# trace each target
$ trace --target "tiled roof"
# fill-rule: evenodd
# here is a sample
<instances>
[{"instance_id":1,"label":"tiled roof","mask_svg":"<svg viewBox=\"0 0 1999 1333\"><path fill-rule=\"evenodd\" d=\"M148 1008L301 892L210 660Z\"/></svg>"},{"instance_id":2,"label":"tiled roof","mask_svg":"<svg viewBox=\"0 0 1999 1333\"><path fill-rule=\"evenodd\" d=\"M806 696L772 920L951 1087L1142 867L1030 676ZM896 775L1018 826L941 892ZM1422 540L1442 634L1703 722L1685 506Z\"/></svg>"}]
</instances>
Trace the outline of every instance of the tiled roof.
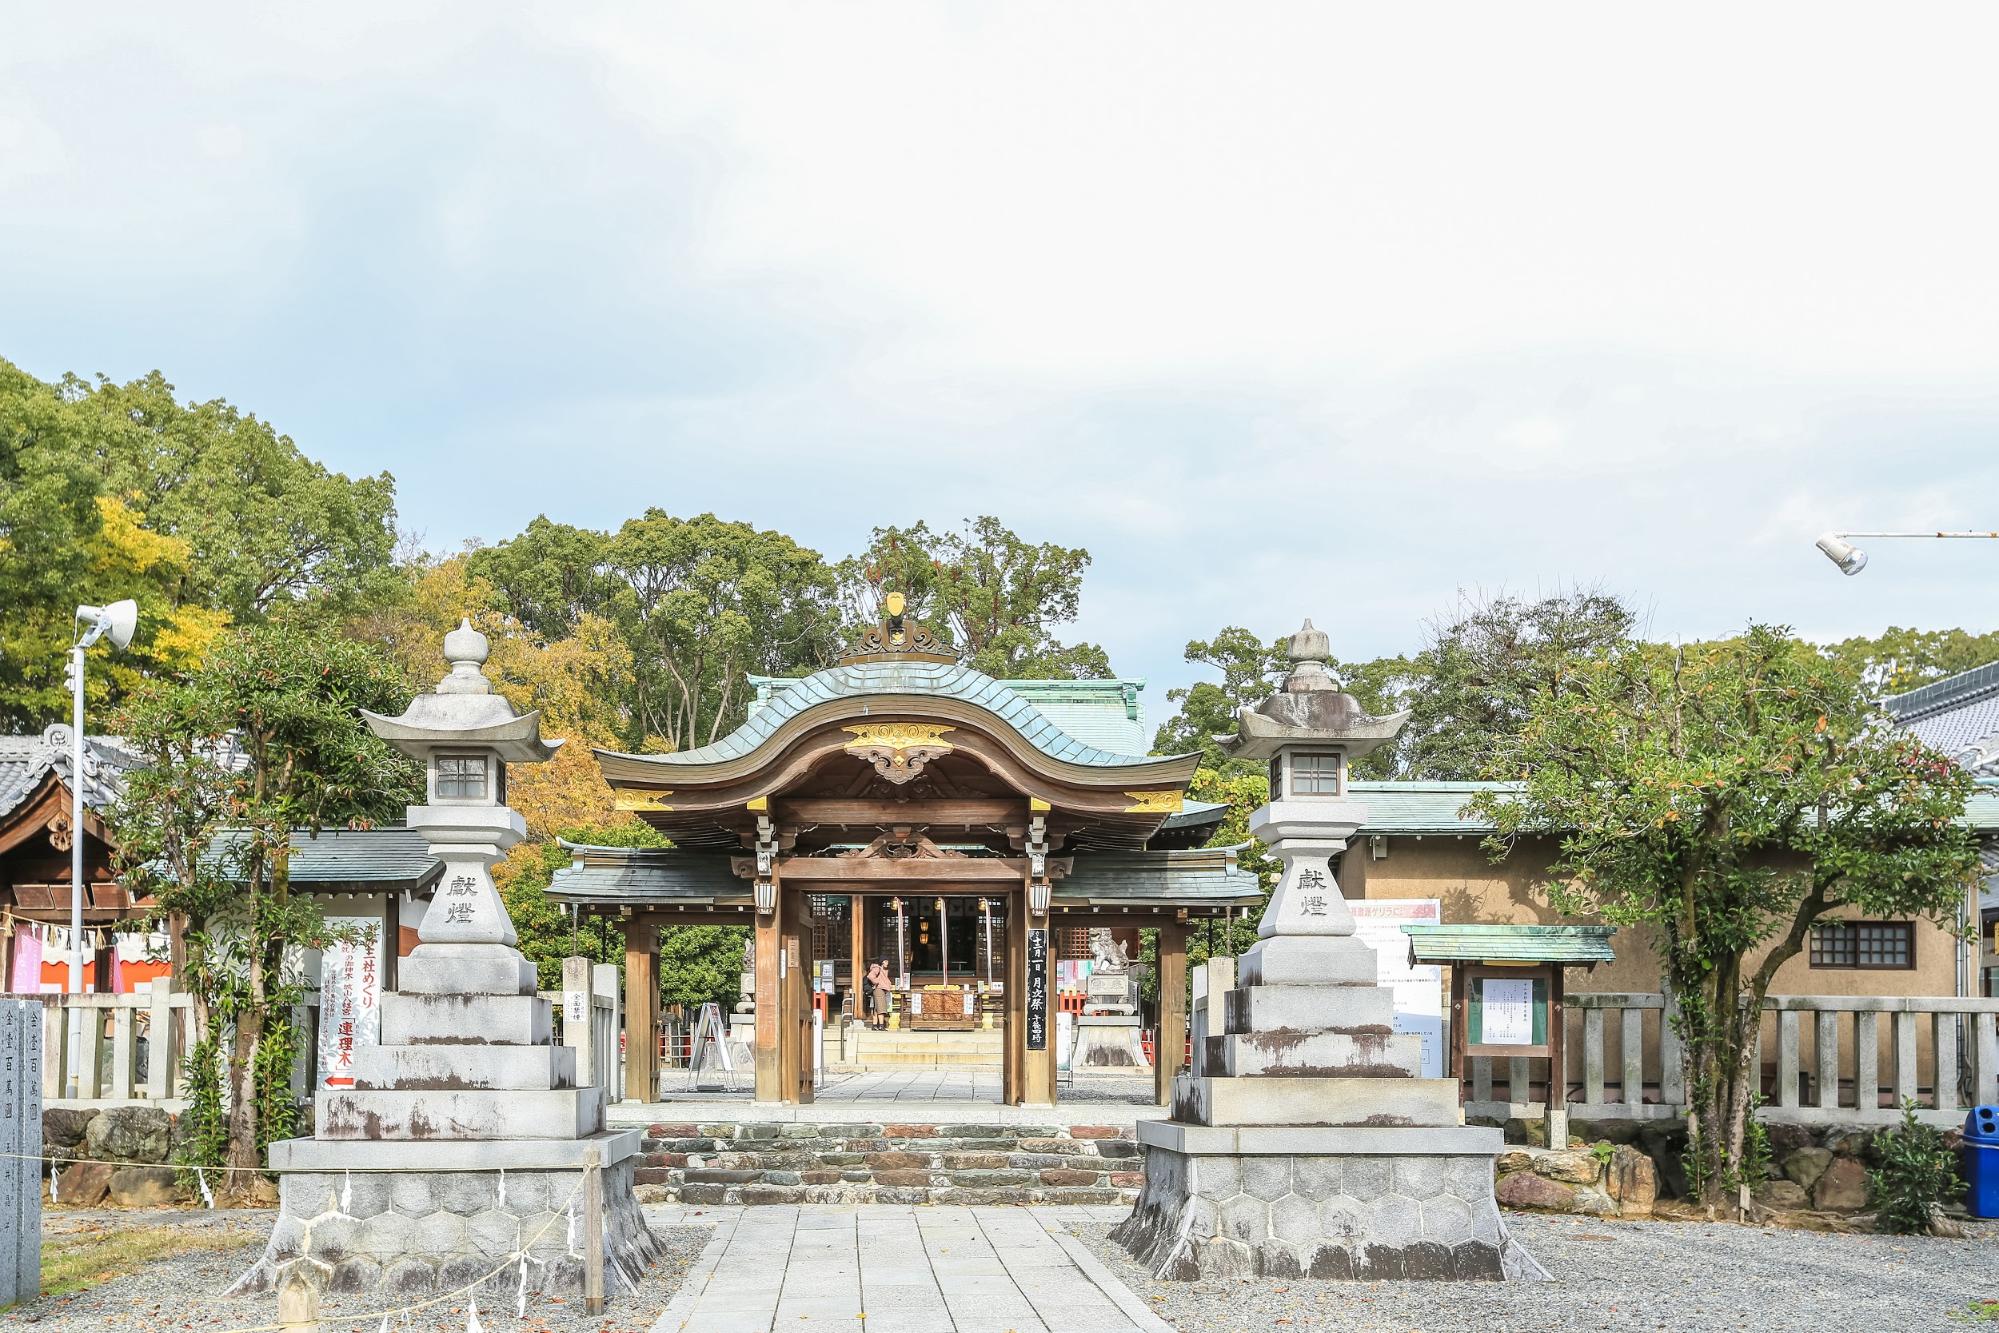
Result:
<instances>
[{"instance_id":1,"label":"tiled roof","mask_svg":"<svg viewBox=\"0 0 1999 1333\"><path fill-rule=\"evenodd\" d=\"M421 889L440 872L443 864L431 855L424 835L401 825L359 830L322 830L316 837L303 830L292 834L289 873L291 886L309 890L319 886L373 884L398 888ZM216 842L230 844L242 835L224 834Z\"/></svg>"},{"instance_id":2,"label":"tiled roof","mask_svg":"<svg viewBox=\"0 0 1999 1333\"><path fill-rule=\"evenodd\" d=\"M1581 965L1615 961L1610 939L1616 928L1608 926L1570 925L1451 924L1447 925L1404 925L1401 930L1410 937L1410 959L1423 963L1474 962L1478 961L1541 962Z\"/></svg>"},{"instance_id":3,"label":"tiled roof","mask_svg":"<svg viewBox=\"0 0 1999 1333\"><path fill-rule=\"evenodd\" d=\"M748 755L790 718L829 700L881 695L909 695L956 699L994 714L1042 752L1063 762L1090 767L1124 767L1158 762L1157 757L1145 757L1142 738L1129 754L1104 749L1071 735L1011 686L961 664L908 661L882 661L835 667L801 678L750 677L760 702L740 728L712 744L685 751L643 756L648 763L670 766L714 764Z\"/></svg>"},{"instance_id":4,"label":"tiled roof","mask_svg":"<svg viewBox=\"0 0 1999 1333\"><path fill-rule=\"evenodd\" d=\"M52 771L68 786L72 762L68 727L56 725L40 735L0 735L0 816L5 816L38 787L45 775ZM138 763L117 737L85 735L88 760L84 798L87 807L100 812L113 802L122 788L122 775Z\"/></svg>"},{"instance_id":5,"label":"tiled roof","mask_svg":"<svg viewBox=\"0 0 1999 1333\"><path fill-rule=\"evenodd\" d=\"M1457 782L1416 780L1410 781L1350 782L1347 793L1366 810L1366 821L1358 831L1360 835L1483 834L1493 831L1490 820L1467 818L1459 813L1475 794L1484 791L1510 792L1520 790L1517 782Z\"/></svg>"},{"instance_id":6,"label":"tiled roof","mask_svg":"<svg viewBox=\"0 0 1999 1333\"><path fill-rule=\"evenodd\" d=\"M1260 902L1260 887L1256 876L1237 867L1234 847L1133 852L1096 852L1075 854L1069 875L1054 882L1052 896L1056 903L1212 905ZM673 849L623 849L572 845L573 862L555 873L548 893L558 901L704 904L748 899L752 887L731 871L731 855Z\"/></svg>"},{"instance_id":7,"label":"tiled roof","mask_svg":"<svg viewBox=\"0 0 1999 1333\"><path fill-rule=\"evenodd\" d=\"M1901 726L1929 745L1977 772L1999 772L1999 663L1991 663L1882 700L1885 707Z\"/></svg>"}]
</instances>

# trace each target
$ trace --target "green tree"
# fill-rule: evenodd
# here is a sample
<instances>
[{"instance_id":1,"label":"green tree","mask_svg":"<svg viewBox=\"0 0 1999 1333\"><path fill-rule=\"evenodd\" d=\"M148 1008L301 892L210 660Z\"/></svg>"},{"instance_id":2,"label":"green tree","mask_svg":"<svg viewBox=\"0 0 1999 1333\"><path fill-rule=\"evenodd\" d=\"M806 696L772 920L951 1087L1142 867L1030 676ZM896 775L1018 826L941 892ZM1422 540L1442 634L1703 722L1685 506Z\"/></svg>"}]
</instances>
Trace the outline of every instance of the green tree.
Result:
<instances>
[{"instance_id":1,"label":"green tree","mask_svg":"<svg viewBox=\"0 0 1999 1333\"><path fill-rule=\"evenodd\" d=\"M407 682L378 651L281 620L229 633L202 667L182 681L149 681L130 701L120 725L146 766L133 772L111 819L123 879L136 893L154 896L159 914L185 939L184 977L195 1001L195 1025L188 1061L195 1110L187 1141L221 1155L198 1163L231 1166L226 1190L243 1193L267 1143L296 1124L286 1081L300 1037L288 1020L305 982L289 959L332 938L315 901L289 894L288 866L293 830L308 832L393 818L422 790L416 767L366 730L357 710L399 713L410 697Z\"/></svg>"},{"instance_id":2,"label":"green tree","mask_svg":"<svg viewBox=\"0 0 1999 1333\"><path fill-rule=\"evenodd\" d=\"M584 615L608 615L621 585L607 564L611 538L605 533L554 522L540 514L519 535L503 543L472 552L468 568L470 576L494 590L502 600L494 609L507 611L532 633L553 641L568 636Z\"/></svg>"},{"instance_id":3,"label":"green tree","mask_svg":"<svg viewBox=\"0 0 1999 1333\"><path fill-rule=\"evenodd\" d=\"M1499 856L1523 835L1551 836L1559 847L1545 888L1557 909L1656 932L1681 1037L1690 1121L1689 1176L1703 1201L1719 1204L1746 1171L1748 1126L1761 1074L1754 1059L1761 1004L1778 969L1804 949L1815 924L1850 911L1868 917L1927 916L1953 928L1978 860L1973 840L1958 822L1972 784L1967 773L1884 723L1854 675L1781 629L1753 625L1742 638L1678 649L1628 641L1562 664L1530 698L1526 723L1504 749L1506 765L1526 778L1518 795L1483 792L1470 803L1500 830L1488 845Z\"/></svg>"},{"instance_id":4,"label":"green tree","mask_svg":"<svg viewBox=\"0 0 1999 1333\"><path fill-rule=\"evenodd\" d=\"M1635 615L1613 594L1577 589L1528 602L1505 595L1482 601L1465 598L1451 615L1432 624L1428 643L1413 665L1405 701L1412 714L1392 753L1401 777L1442 780L1470 780L1518 776L1508 765L1509 742L1525 723L1536 695L1562 675L1572 660L1627 640Z\"/></svg>"},{"instance_id":5,"label":"green tree","mask_svg":"<svg viewBox=\"0 0 1999 1333\"><path fill-rule=\"evenodd\" d=\"M974 669L1001 679L1100 679L1112 676L1109 658L1097 644L1063 644L1053 635L1056 627L1074 622L1079 610L1082 575L1091 562L1088 550L1025 541L992 516L965 521L961 530L938 532L921 521L907 528L876 528L865 551L841 563L838 580L851 629L877 623L881 596L895 590L906 597L910 614L957 647Z\"/></svg>"},{"instance_id":6,"label":"green tree","mask_svg":"<svg viewBox=\"0 0 1999 1333\"><path fill-rule=\"evenodd\" d=\"M396 536L393 480L387 473L351 479L306 456L289 436L222 400L181 403L164 377L156 371L124 385L66 377L61 388L110 423L102 461L107 492L127 499L154 531L180 538L193 551L186 597L243 619L265 614L281 603L317 599L348 602L364 599L392 565Z\"/></svg>"},{"instance_id":7,"label":"green tree","mask_svg":"<svg viewBox=\"0 0 1999 1333\"><path fill-rule=\"evenodd\" d=\"M1876 638L1852 637L1828 648L1828 654L1859 676L1868 687L1882 694L1898 693L1999 660L1999 631L1976 635L1961 629L1929 630L1892 627Z\"/></svg>"},{"instance_id":8,"label":"green tree","mask_svg":"<svg viewBox=\"0 0 1999 1333\"><path fill-rule=\"evenodd\" d=\"M1212 667L1221 673L1221 682L1197 681L1188 687L1168 689L1166 701L1178 705L1177 712L1158 728L1154 742L1154 753L1183 754L1199 750L1203 755L1203 767L1223 774L1259 769L1260 765L1230 758L1222 750L1216 738L1235 733L1237 711L1269 697L1288 667L1283 639L1266 642L1244 627L1227 625L1208 641L1190 640L1184 651L1184 661Z\"/></svg>"},{"instance_id":9,"label":"green tree","mask_svg":"<svg viewBox=\"0 0 1999 1333\"><path fill-rule=\"evenodd\" d=\"M631 648L636 689L633 710L635 737L656 737L672 749L689 749L716 739L743 721L751 698L745 676L813 670L831 658L837 631L833 574L820 555L780 533L718 519L710 513L683 520L653 508L623 525L607 547L607 565L620 582L611 614Z\"/></svg>"}]
</instances>

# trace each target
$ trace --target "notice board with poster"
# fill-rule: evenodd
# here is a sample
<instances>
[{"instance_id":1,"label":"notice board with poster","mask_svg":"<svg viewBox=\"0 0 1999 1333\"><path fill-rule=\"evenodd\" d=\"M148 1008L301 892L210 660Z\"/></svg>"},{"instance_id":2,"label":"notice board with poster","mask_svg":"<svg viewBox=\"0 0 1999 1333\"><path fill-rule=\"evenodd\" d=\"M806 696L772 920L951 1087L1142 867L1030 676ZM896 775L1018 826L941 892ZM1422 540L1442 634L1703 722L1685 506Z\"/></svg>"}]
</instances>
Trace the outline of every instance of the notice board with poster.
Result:
<instances>
[{"instance_id":1,"label":"notice board with poster","mask_svg":"<svg viewBox=\"0 0 1999 1333\"><path fill-rule=\"evenodd\" d=\"M1413 962L1410 958L1405 925L1437 924L1441 919L1440 900L1433 899L1352 899L1347 902L1356 924L1355 937L1376 950L1378 983L1392 992L1394 999L1393 1026L1397 1032L1421 1036L1421 1077L1444 1077L1447 1043L1442 968L1434 964Z\"/></svg>"},{"instance_id":2,"label":"notice board with poster","mask_svg":"<svg viewBox=\"0 0 1999 1333\"><path fill-rule=\"evenodd\" d=\"M1049 993L1048 956L1048 929L1036 927L1027 931L1025 1007L1026 1013L1026 1049L1035 1051L1046 1050L1048 1043L1048 1003Z\"/></svg>"},{"instance_id":3,"label":"notice board with poster","mask_svg":"<svg viewBox=\"0 0 1999 1333\"><path fill-rule=\"evenodd\" d=\"M356 1050L380 1042L380 1000L382 967L383 921L380 917L327 916L326 925L350 938L337 939L322 950L318 1031L318 1085L320 1090L353 1088Z\"/></svg>"}]
</instances>

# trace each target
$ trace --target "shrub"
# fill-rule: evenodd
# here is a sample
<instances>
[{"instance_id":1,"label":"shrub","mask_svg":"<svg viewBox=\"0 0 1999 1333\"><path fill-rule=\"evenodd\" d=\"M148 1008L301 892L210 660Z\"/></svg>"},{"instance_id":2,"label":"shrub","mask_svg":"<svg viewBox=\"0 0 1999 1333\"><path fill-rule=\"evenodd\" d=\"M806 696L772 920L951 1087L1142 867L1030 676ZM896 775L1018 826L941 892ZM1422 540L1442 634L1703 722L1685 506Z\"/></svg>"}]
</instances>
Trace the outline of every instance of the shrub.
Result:
<instances>
[{"instance_id":1,"label":"shrub","mask_svg":"<svg viewBox=\"0 0 1999 1333\"><path fill-rule=\"evenodd\" d=\"M1943 1132L1918 1120L1913 1099L1904 1103L1904 1116L1900 1126L1877 1133L1873 1145L1881 1167L1868 1173L1880 1224L1885 1231L1903 1234L1929 1232L1932 1206L1961 1195L1966 1183L1958 1176L1956 1154L1947 1146Z\"/></svg>"}]
</instances>

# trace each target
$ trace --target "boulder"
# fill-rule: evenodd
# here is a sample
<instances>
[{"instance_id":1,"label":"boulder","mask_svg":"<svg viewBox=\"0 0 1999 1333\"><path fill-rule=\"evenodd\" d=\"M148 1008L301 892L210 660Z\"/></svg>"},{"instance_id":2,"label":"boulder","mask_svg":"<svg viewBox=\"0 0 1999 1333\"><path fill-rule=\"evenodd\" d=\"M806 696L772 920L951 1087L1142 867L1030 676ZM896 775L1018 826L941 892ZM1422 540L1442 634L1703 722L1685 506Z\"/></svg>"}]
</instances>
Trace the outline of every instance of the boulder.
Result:
<instances>
[{"instance_id":1,"label":"boulder","mask_svg":"<svg viewBox=\"0 0 1999 1333\"><path fill-rule=\"evenodd\" d=\"M1662 1125L1656 1122L1648 1122L1640 1134L1639 1146L1654 1162L1660 1193L1667 1198L1684 1198L1689 1191L1684 1162L1686 1132L1683 1125Z\"/></svg>"},{"instance_id":2,"label":"boulder","mask_svg":"<svg viewBox=\"0 0 1999 1333\"><path fill-rule=\"evenodd\" d=\"M1495 1168L1498 1173L1503 1174L1519 1171L1532 1171L1534 1167L1534 1156L1531 1152L1517 1149L1500 1153L1495 1162Z\"/></svg>"},{"instance_id":3,"label":"boulder","mask_svg":"<svg viewBox=\"0 0 1999 1333\"><path fill-rule=\"evenodd\" d=\"M95 1110L58 1107L43 1110L43 1134L45 1149L55 1156L55 1150L75 1149L83 1143L89 1123L101 1113Z\"/></svg>"},{"instance_id":4,"label":"boulder","mask_svg":"<svg viewBox=\"0 0 1999 1333\"><path fill-rule=\"evenodd\" d=\"M1865 1207L1868 1199L1868 1180L1865 1166L1857 1159L1850 1157L1838 1157L1831 1162L1817 1180L1812 1191L1813 1204L1817 1209L1833 1211L1854 1211Z\"/></svg>"},{"instance_id":5,"label":"boulder","mask_svg":"<svg viewBox=\"0 0 1999 1333\"><path fill-rule=\"evenodd\" d=\"M111 1169L108 1185L108 1201L112 1206L128 1208L155 1207L181 1202L186 1196L178 1185L176 1169L164 1166L128 1166Z\"/></svg>"},{"instance_id":6,"label":"boulder","mask_svg":"<svg viewBox=\"0 0 1999 1333\"><path fill-rule=\"evenodd\" d=\"M1533 1153L1533 1173L1548 1179L1586 1185L1596 1183L1602 1171L1602 1163L1596 1154L1587 1150L1551 1151Z\"/></svg>"},{"instance_id":7,"label":"boulder","mask_svg":"<svg viewBox=\"0 0 1999 1333\"><path fill-rule=\"evenodd\" d=\"M1495 1188L1495 1197L1505 1206L1564 1212L1574 1211L1577 1194L1573 1187L1550 1180L1530 1172L1514 1172L1500 1177Z\"/></svg>"},{"instance_id":8,"label":"boulder","mask_svg":"<svg viewBox=\"0 0 1999 1333\"><path fill-rule=\"evenodd\" d=\"M1823 1175L1833 1159L1832 1151L1819 1147L1800 1147L1782 1159L1782 1169L1784 1177L1809 1192Z\"/></svg>"},{"instance_id":9,"label":"boulder","mask_svg":"<svg viewBox=\"0 0 1999 1333\"><path fill-rule=\"evenodd\" d=\"M1611 1198L1617 1201L1619 1214L1628 1217L1648 1217L1652 1215L1658 1194L1658 1179L1656 1167L1650 1156L1634 1147L1620 1144L1613 1153L1606 1171L1606 1184Z\"/></svg>"},{"instance_id":10,"label":"boulder","mask_svg":"<svg viewBox=\"0 0 1999 1333\"><path fill-rule=\"evenodd\" d=\"M1754 1199L1766 1208L1790 1211L1801 1210L1810 1206L1811 1200L1804 1187L1789 1179L1776 1179L1767 1182L1753 1192Z\"/></svg>"},{"instance_id":11,"label":"boulder","mask_svg":"<svg viewBox=\"0 0 1999 1333\"><path fill-rule=\"evenodd\" d=\"M111 1175L118 1168L98 1163L87 1163L61 1168L55 1183L55 1206L94 1207L102 1205L108 1194Z\"/></svg>"},{"instance_id":12,"label":"boulder","mask_svg":"<svg viewBox=\"0 0 1999 1333\"><path fill-rule=\"evenodd\" d=\"M167 1160L172 1124L170 1115L162 1108L143 1106L121 1106L102 1111L90 1122L85 1139L87 1155L96 1159L138 1163L161 1163Z\"/></svg>"}]
</instances>

